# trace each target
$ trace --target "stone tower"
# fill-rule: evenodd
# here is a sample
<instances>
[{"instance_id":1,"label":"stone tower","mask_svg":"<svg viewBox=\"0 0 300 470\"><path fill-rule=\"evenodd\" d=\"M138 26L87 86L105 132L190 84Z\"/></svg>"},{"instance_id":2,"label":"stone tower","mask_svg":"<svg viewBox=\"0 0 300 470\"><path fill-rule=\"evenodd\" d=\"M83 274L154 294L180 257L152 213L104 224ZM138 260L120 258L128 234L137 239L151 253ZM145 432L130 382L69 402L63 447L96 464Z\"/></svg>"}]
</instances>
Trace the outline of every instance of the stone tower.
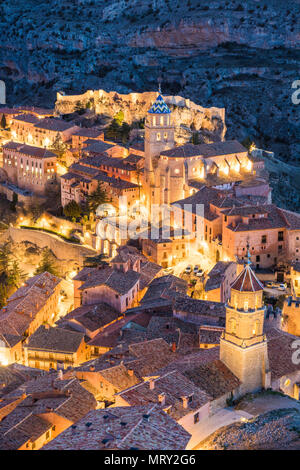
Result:
<instances>
[{"instance_id":1,"label":"stone tower","mask_svg":"<svg viewBox=\"0 0 300 470\"><path fill-rule=\"evenodd\" d=\"M220 359L240 380L242 384L241 389L242 393L252 392L261 388L268 388L270 385L270 376L268 360L267 341L263 331L265 310L263 304L262 296L263 292L263 287L255 275L250 266L250 254L248 249L247 261L243 270L235 280L231 286L231 297L228 305L226 305L226 324L225 331L222 335L220 342Z\"/></svg>"},{"instance_id":2,"label":"stone tower","mask_svg":"<svg viewBox=\"0 0 300 470\"><path fill-rule=\"evenodd\" d=\"M152 204L159 204L160 202L159 194L161 189L160 184L159 161L154 158L159 157L160 153L165 150L169 150L175 146L174 136L175 128L172 122L172 115L169 108L160 94L148 112L145 121L145 153L144 176L144 189L146 196L148 207L150 208Z\"/></svg>"}]
</instances>

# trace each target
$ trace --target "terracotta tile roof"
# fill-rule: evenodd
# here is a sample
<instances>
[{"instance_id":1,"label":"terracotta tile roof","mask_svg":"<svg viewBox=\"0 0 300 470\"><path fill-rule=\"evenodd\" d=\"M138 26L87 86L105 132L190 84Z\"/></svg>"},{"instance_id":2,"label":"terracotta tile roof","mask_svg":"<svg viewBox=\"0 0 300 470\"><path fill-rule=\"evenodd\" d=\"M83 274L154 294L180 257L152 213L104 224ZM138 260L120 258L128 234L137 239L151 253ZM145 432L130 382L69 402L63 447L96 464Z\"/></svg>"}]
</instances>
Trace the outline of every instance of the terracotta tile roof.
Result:
<instances>
[{"instance_id":1,"label":"terracotta tile roof","mask_svg":"<svg viewBox=\"0 0 300 470\"><path fill-rule=\"evenodd\" d=\"M199 327L199 344L206 344L215 345L220 343L220 339L221 335L224 330L224 327L220 327L203 325Z\"/></svg>"},{"instance_id":2,"label":"terracotta tile roof","mask_svg":"<svg viewBox=\"0 0 300 470\"><path fill-rule=\"evenodd\" d=\"M45 413L47 409L51 408L57 414L64 417L72 422L75 422L83 417L89 411L96 408L96 401L94 397L90 392L80 385L79 380L73 377L61 380L57 378L57 372L53 373L48 373L44 376L39 377L34 380L28 381L5 397L20 397L25 393L27 396L13 412L8 415L4 421L0 423L0 431L16 424L20 417L23 419L25 413L33 413L38 414Z\"/></svg>"},{"instance_id":3,"label":"terracotta tile roof","mask_svg":"<svg viewBox=\"0 0 300 470\"><path fill-rule=\"evenodd\" d=\"M215 143L195 145L191 144L187 144L180 146L176 147L172 149L161 152L161 155L169 157L184 158L199 156L206 158L211 157L222 155L227 155L239 153L243 153L247 152L247 149L241 145L238 141L234 140L233 141L215 142Z\"/></svg>"},{"instance_id":4,"label":"terracotta tile roof","mask_svg":"<svg viewBox=\"0 0 300 470\"><path fill-rule=\"evenodd\" d=\"M102 141L94 141L90 140L92 141L86 141L85 144L89 144L84 149L85 152L96 154L101 154L111 148L115 146L115 144L113 143L109 143Z\"/></svg>"},{"instance_id":5,"label":"terracotta tile roof","mask_svg":"<svg viewBox=\"0 0 300 470\"><path fill-rule=\"evenodd\" d=\"M9 298L6 306L0 310L0 333L4 335L23 336L25 332L34 319L36 315L55 291L56 286L61 282L61 279L47 272L45 272L27 280L25 286L21 287L12 295Z\"/></svg>"},{"instance_id":6,"label":"terracotta tile roof","mask_svg":"<svg viewBox=\"0 0 300 470\"><path fill-rule=\"evenodd\" d=\"M178 355L176 360L160 370L157 371L157 375L161 375L167 372L175 371L179 371L180 373L184 374L186 370L190 370L195 367L195 364L200 364L204 365L210 363L219 359L220 351L219 347L215 347L207 349L199 349L196 351L191 352L187 354Z\"/></svg>"},{"instance_id":7,"label":"terracotta tile roof","mask_svg":"<svg viewBox=\"0 0 300 470\"><path fill-rule=\"evenodd\" d=\"M92 128L81 128L81 129L77 131L72 135L79 136L80 136L92 138L96 138L104 134L102 129Z\"/></svg>"},{"instance_id":8,"label":"terracotta tile roof","mask_svg":"<svg viewBox=\"0 0 300 470\"><path fill-rule=\"evenodd\" d=\"M145 406L123 407L116 407L105 410L96 410L89 413L82 420L77 422L75 426L66 430L44 447L43 450L96 450L111 449L130 450L134 449L145 450L157 450L161 449L168 450L184 450L190 439L190 434L186 431L169 416L157 405L150 404Z\"/></svg>"},{"instance_id":9,"label":"terracotta tile roof","mask_svg":"<svg viewBox=\"0 0 300 470\"><path fill-rule=\"evenodd\" d=\"M0 450L17 450L27 442L29 441L33 442L35 441L49 430L53 425L41 417L31 414L24 419L13 427L1 435L0 440Z\"/></svg>"},{"instance_id":10,"label":"terracotta tile roof","mask_svg":"<svg viewBox=\"0 0 300 470\"><path fill-rule=\"evenodd\" d=\"M97 303L99 304L83 305L69 313L60 320L57 324L62 327L66 323L72 324L73 319L78 325L78 323L92 332L99 329L104 327L112 322L116 321L119 316L119 314L114 308L109 305L105 303Z\"/></svg>"},{"instance_id":11,"label":"terracotta tile roof","mask_svg":"<svg viewBox=\"0 0 300 470\"><path fill-rule=\"evenodd\" d=\"M251 217L250 211L249 207L245 209L245 217L249 217L247 222L239 221L235 224L230 223L227 227L229 229L236 232L243 231L261 230L281 228L289 227L287 220L284 216L282 210L278 208L274 205L264 205L261 212L267 214L262 217ZM251 209L253 214L257 214L257 205ZM240 217L244 216L243 215L243 209L242 207ZM238 209L233 209L234 214ZM231 212L226 215L230 216Z\"/></svg>"},{"instance_id":12,"label":"terracotta tile roof","mask_svg":"<svg viewBox=\"0 0 300 470\"><path fill-rule=\"evenodd\" d=\"M39 158L43 159L50 158L55 158L57 157L55 153L45 148L38 147L25 144L26 145L22 144L13 142L9 142L3 146L4 152L6 148L7 149L13 149L19 153L34 157L35 158Z\"/></svg>"},{"instance_id":13,"label":"terracotta tile roof","mask_svg":"<svg viewBox=\"0 0 300 470\"><path fill-rule=\"evenodd\" d=\"M122 295L127 293L139 281L140 275L138 272L130 270L125 273L121 271L117 271L110 267L106 267L100 270L95 268L93 272L88 273L86 281L81 285L79 289L82 290L98 286L105 285Z\"/></svg>"},{"instance_id":14,"label":"terracotta tile roof","mask_svg":"<svg viewBox=\"0 0 300 470\"><path fill-rule=\"evenodd\" d=\"M286 221L287 223L287 228L291 230L299 230L300 228L300 214L295 212L293 212L286 210L279 208L281 209L278 209Z\"/></svg>"},{"instance_id":15,"label":"terracotta tile roof","mask_svg":"<svg viewBox=\"0 0 300 470\"><path fill-rule=\"evenodd\" d=\"M101 181L105 183L107 183L111 186L115 188L122 189L134 189L139 187L137 184L124 180L120 178L116 178L111 176L109 176L103 172L98 172L98 174L93 178L96 180Z\"/></svg>"},{"instance_id":16,"label":"terracotta tile roof","mask_svg":"<svg viewBox=\"0 0 300 470\"><path fill-rule=\"evenodd\" d=\"M140 303L145 304L154 300L159 299L169 299L173 298L175 293L181 294L185 294L187 290L187 282L175 276L171 275L166 275L154 279L150 284L146 293Z\"/></svg>"},{"instance_id":17,"label":"terracotta tile roof","mask_svg":"<svg viewBox=\"0 0 300 470\"><path fill-rule=\"evenodd\" d=\"M175 300L173 308L175 312L187 312L192 314L210 316L216 316L220 317L225 318L226 313L225 311L225 307L224 303L195 299L186 296L184 297L180 297Z\"/></svg>"},{"instance_id":18,"label":"terracotta tile roof","mask_svg":"<svg viewBox=\"0 0 300 470\"><path fill-rule=\"evenodd\" d=\"M197 210L200 204L204 206L204 218L211 221L216 219L220 216L216 212L212 210L214 206L218 208L230 208L234 205L242 205L242 203L235 198L226 194L226 192L222 191L202 185L199 190L193 195L181 200L175 202L170 205L174 205L179 206L184 210L197 214Z\"/></svg>"},{"instance_id":19,"label":"terracotta tile roof","mask_svg":"<svg viewBox=\"0 0 300 470\"><path fill-rule=\"evenodd\" d=\"M147 338L162 338L169 344L176 343L177 346L181 342L181 338L183 333L192 334L198 335L198 327L194 324L189 322L185 322L177 318L165 316L160 316L156 315L152 317L147 329Z\"/></svg>"},{"instance_id":20,"label":"terracotta tile roof","mask_svg":"<svg viewBox=\"0 0 300 470\"><path fill-rule=\"evenodd\" d=\"M43 325L41 325L29 338L27 343L24 344L24 348L27 349L40 350L58 352L73 353L77 352L81 344L84 337L83 333L71 331L62 328L54 327L56 328L48 327L48 328Z\"/></svg>"},{"instance_id":21,"label":"terracotta tile roof","mask_svg":"<svg viewBox=\"0 0 300 470\"><path fill-rule=\"evenodd\" d=\"M271 379L274 380L278 379L286 375L300 371L300 364L297 364L295 360L293 362L293 357L298 349L292 347L295 342L299 341L299 337L294 336L279 330L274 329L271 333L269 331L268 338L268 350L269 364L271 372Z\"/></svg>"},{"instance_id":22,"label":"terracotta tile roof","mask_svg":"<svg viewBox=\"0 0 300 470\"><path fill-rule=\"evenodd\" d=\"M20 121L29 123L34 124L38 123L39 122L39 118L34 115L25 113L27 114L22 114L14 117L13 120L14 121Z\"/></svg>"},{"instance_id":23,"label":"terracotta tile roof","mask_svg":"<svg viewBox=\"0 0 300 470\"><path fill-rule=\"evenodd\" d=\"M100 372L101 376L108 382L113 385L114 388L119 392L140 383L140 379L133 373L132 375L129 374L128 369L124 364L121 363L117 365L110 368L105 369Z\"/></svg>"},{"instance_id":24,"label":"terracotta tile roof","mask_svg":"<svg viewBox=\"0 0 300 470\"><path fill-rule=\"evenodd\" d=\"M159 403L159 396L164 394L165 398L164 408L170 407L169 414L173 419L178 420L187 415L196 411L212 399L206 392L199 388L184 375L175 370L157 378L137 385L117 394L131 406L141 406L152 403ZM182 397L193 397L185 408ZM150 383L153 383L154 387L151 389Z\"/></svg>"},{"instance_id":25,"label":"terracotta tile roof","mask_svg":"<svg viewBox=\"0 0 300 470\"><path fill-rule=\"evenodd\" d=\"M255 275L250 266L251 265L246 265L244 269L235 280L231 285L231 289L236 290L242 292L254 292L263 290L263 286L256 276Z\"/></svg>"},{"instance_id":26,"label":"terracotta tile roof","mask_svg":"<svg viewBox=\"0 0 300 470\"><path fill-rule=\"evenodd\" d=\"M12 392L27 381L34 377L38 377L36 376L42 375L43 371L36 369L27 368L27 367L16 364L13 364L6 367L0 365L0 396L6 395Z\"/></svg>"},{"instance_id":27,"label":"terracotta tile roof","mask_svg":"<svg viewBox=\"0 0 300 470\"><path fill-rule=\"evenodd\" d=\"M53 131L62 132L68 129L75 127L77 128L74 123L70 122L68 122L55 118L46 118L44 119L38 119L36 124L35 125L36 129L37 128Z\"/></svg>"},{"instance_id":28,"label":"terracotta tile roof","mask_svg":"<svg viewBox=\"0 0 300 470\"><path fill-rule=\"evenodd\" d=\"M130 164L135 165L141 161L142 160L144 160L144 157L131 153L123 160L127 165L127 163Z\"/></svg>"},{"instance_id":29,"label":"terracotta tile roof","mask_svg":"<svg viewBox=\"0 0 300 470\"><path fill-rule=\"evenodd\" d=\"M214 399L216 399L238 388L241 384L239 380L227 367L221 360L215 360L215 361L204 364L199 363L194 367L184 372L184 375L196 385L203 390Z\"/></svg>"}]
</instances>

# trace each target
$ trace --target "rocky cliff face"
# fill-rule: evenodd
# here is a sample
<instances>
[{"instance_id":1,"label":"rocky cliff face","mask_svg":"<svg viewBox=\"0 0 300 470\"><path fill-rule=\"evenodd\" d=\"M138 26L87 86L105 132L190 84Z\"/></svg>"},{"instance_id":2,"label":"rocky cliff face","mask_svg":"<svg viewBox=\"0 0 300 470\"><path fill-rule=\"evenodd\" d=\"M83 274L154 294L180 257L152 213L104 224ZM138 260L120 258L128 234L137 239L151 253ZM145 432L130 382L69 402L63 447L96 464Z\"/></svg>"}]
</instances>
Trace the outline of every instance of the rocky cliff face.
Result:
<instances>
[{"instance_id":1,"label":"rocky cliff face","mask_svg":"<svg viewBox=\"0 0 300 470\"><path fill-rule=\"evenodd\" d=\"M112 118L121 111L124 113L124 121L130 125L144 119L148 111L158 95L158 92L152 92L121 94L114 92L107 92L103 90L89 90L81 95L63 95L58 92L55 108L57 114L61 115L73 113L77 107L85 108L90 104L95 114ZM188 99L178 96L164 96L165 100L172 112L173 122L176 127L176 139L177 143L181 144L191 140L192 131L198 131L203 142L208 142L224 140L226 131L225 120L225 108L205 108L192 102Z\"/></svg>"},{"instance_id":2,"label":"rocky cliff face","mask_svg":"<svg viewBox=\"0 0 300 470\"><path fill-rule=\"evenodd\" d=\"M160 77L164 95L179 95L192 100L206 109L211 107L226 108L227 138L243 139L249 136L259 145L273 150L281 159L298 160L300 152L299 111L300 107L292 104L292 82L298 79L300 57L299 44L299 22L300 0L245 0L76 0L16 0L12 2L5 0L0 5L1 12L0 78L6 80L9 104L27 103L53 105L57 91L80 94L89 89L115 90L123 94L157 89L157 82Z\"/></svg>"}]
</instances>

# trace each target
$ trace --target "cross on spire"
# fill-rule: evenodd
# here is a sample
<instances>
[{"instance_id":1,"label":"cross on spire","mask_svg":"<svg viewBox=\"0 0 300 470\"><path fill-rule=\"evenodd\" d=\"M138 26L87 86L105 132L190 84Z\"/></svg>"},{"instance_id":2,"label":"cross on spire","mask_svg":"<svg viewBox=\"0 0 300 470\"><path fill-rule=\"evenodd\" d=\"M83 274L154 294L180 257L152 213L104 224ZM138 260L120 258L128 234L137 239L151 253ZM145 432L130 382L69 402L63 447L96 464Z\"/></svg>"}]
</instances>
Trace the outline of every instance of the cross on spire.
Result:
<instances>
[{"instance_id":1,"label":"cross on spire","mask_svg":"<svg viewBox=\"0 0 300 470\"><path fill-rule=\"evenodd\" d=\"M159 79L158 86L158 91L160 95L162 93L161 88L161 82Z\"/></svg>"}]
</instances>

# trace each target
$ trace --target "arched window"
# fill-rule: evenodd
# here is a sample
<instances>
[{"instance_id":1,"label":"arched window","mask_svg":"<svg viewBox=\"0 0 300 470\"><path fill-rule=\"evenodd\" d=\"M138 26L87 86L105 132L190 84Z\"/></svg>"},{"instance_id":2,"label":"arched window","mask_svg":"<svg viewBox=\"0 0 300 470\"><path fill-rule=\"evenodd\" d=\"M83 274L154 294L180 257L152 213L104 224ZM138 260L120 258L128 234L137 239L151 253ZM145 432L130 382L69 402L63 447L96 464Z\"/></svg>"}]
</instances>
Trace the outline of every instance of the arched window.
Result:
<instances>
[{"instance_id":1,"label":"arched window","mask_svg":"<svg viewBox=\"0 0 300 470\"><path fill-rule=\"evenodd\" d=\"M247 311L248 311L249 305L249 304L248 300L245 300L244 303L244 310Z\"/></svg>"},{"instance_id":2,"label":"arched window","mask_svg":"<svg viewBox=\"0 0 300 470\"><path fill-rule=\"evenodd\" d=\"M160 118L160 125L163 126L164 124L164 118L162 115Z\"/></svg>"},{"instance_id":3,"label":"arched window","mask_svg":"<svg viewBox=\"0 0 300 470\"><path fill-rule=\"evenodd\" d=\"M159 133L157 133L157 141L160 141L161 139L161 134Z\"/></svg>"}]
</instances>

